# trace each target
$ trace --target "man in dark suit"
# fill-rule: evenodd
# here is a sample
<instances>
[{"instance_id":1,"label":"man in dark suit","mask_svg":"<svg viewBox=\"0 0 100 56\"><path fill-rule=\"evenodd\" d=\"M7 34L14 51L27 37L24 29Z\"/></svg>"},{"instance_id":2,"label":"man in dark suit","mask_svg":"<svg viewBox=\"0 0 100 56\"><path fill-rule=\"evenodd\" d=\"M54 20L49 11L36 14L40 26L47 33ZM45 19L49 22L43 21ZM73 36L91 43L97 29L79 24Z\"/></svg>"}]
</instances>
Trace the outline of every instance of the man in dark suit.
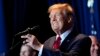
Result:
<instances>
[{"instance_id":1,"label":"man in dark suit","mask_svg":"<svg viewBox=\"0 0 100 56\"><path fill-rule=\"evenodd\" d=\"M49 18L50 16L50 21L52 30L56 33L56 36L54 36L45 41L45 43L43 44L40 43L34 35L28 34L20 37L23 38L27 38L25 42L27 42L27 45L31 46L32 48L38 51L39 51L38 56L90 56L90 50L91 42L90 38L86 36L83 34L79 34L74 27L75 26L74 23L73 15L74 13L72 8L69 4L65 3L57 3L59 4L55 4L49 7L48 12L50 13Z\"/></svg>"}]
</instances>

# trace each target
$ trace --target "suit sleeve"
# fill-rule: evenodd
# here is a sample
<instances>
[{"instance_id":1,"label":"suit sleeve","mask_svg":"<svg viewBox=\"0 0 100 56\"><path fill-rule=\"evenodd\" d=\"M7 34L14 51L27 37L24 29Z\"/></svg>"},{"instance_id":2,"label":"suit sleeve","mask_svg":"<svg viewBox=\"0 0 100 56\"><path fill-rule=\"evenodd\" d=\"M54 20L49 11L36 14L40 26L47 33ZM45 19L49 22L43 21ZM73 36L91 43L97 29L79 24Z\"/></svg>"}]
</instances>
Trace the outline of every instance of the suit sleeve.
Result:
<instances>
[{"instance_id":1,"label":"suit sleeve","mask_svg":"<svg viewBox=\"0 0 100 56\"><path fill-rule=\"evenodd\" d=\"M65 52L61 51L60 50L56 51L55 50L44 47L43 46L42 56L90 56L90 51L91 41L89 37L85 37L87 38L80 39L74 42L73 45L72 45L70 50Z\"/></svg>"}]
</instances>

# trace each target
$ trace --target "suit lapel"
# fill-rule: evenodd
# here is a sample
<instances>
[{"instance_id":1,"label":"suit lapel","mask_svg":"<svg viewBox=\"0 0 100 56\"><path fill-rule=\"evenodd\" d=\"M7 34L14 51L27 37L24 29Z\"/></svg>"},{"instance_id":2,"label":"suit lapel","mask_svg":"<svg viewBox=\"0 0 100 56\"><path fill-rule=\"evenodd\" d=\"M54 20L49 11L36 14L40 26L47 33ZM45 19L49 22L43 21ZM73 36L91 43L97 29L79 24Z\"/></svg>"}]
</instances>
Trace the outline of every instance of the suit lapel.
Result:
<instances>
[{"instance_id":1,"label":"suit lapel","mask_svg":"<svg viewBox=\"0 0 100 56\"><path fill-rule=\"evenodd\" d=\"M78 33L75 32L77 31L72 30L71 34L70 32L69 34L62 43L60 47L61 52L62 51L66 51L67 50L68 51L69 46L74 39L75 37Z\"/></svg>"},{"instance_id":2,"label":"suit lapel","mask_svg":"<svg viewBox=\"0 0 100 56\"><path fill-rule=\"evenodd\" d=\"M51 37L50 39L47 39L49 40L44 43L46 45L43 45L47 48L52 49L54 41L56 40L56 37L55 36Z\"/></svg>"},{"instance_id":3,"label":"suit lapel","mask_svg":"<svg viewBox=\"0 0 100 56\"><path fill-rule=\"evenodd\" d=\"M56 39L56 37L55 35L52 39L51 37L50 46L52 48L54 43Z\"/></svg>"}]
</instances>

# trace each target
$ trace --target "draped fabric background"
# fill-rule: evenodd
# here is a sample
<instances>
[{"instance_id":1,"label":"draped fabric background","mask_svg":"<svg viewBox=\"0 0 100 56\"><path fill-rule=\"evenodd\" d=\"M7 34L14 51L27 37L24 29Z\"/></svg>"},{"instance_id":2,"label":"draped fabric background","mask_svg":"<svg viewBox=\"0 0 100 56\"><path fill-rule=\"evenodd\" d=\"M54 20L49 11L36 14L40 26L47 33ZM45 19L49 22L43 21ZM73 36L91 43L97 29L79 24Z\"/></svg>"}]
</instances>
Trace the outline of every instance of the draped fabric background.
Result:
<instances>
[{"instance_id":1,"label":"draped fabric background","mask_svg":"<svg viewBox=\"0 0 100 56\"><path fill-rule=\"evenodd\" d=\"M32 27L36 25L39 25L41 30L38 32L40 36L38 36L39 41L43 43L43 42L51 36L54 35L54 34L51 29L50 26L49 19L47 11L48 7L53 4L60 2L61 3L67 3L71 4L71 5L74 9L75 13L75 17L74 17L75 19L77 28L80 32L88 35L95 35L93 34L92 34L92 30L96 30L96 34L95 34L99 41L100 39L100 19L99 18L100 14L100 10L99 12L100 8L99 3L100 1L98 0L94 0L94 6L93 4L94 14L91 15L90 12L90 8L87 7L87 1L89 0L41 0L43 1L39 0L11 0L0 0L0 52L2 55L2 52L6 52L8 53L9 49L12 45L13 41L13 39L15 39L14 42L17 42L15 43L14 44L14 45L18 43L19 39L17 41L17 38L21 38L19 36L15 37L14 35L19 32L24 30L28 27ZM19 54L20 45L22 45L20 44L18 45L17 45L13 48L12 52ZM92 29L91 26L93 24L94 24L94 28ZM93 20L91 22L91 18L92 16ZM17 55L12 55L15 56L19 56ZM6 51L5 50L6 48Z\"/></svg>"},{"instance_id":2,"label":"draped fabric background","mask_svg":"<svg viewBox=\"0 0 100 56\"><path fill-rule=\"evenodd\" d=\"M5 22L4 11L3 5L2 1L4 0L0 0L0 53L6 50L6 34L5 30L6 32L5 27L5 23L4 20Z\"/></svg>"}]
</instances>

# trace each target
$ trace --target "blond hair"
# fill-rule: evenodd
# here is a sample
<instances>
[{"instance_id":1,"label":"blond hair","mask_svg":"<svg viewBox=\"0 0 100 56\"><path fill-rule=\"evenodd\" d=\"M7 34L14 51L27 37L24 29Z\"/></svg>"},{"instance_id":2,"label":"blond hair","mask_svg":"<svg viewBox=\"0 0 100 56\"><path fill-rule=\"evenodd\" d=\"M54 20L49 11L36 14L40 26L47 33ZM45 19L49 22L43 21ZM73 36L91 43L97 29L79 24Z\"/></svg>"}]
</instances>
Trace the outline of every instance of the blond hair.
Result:
<instances>
[{"instance_id":1,"label":"blond hair","mask_svg":"<svg viewBox=\"0 0 100 56\"><path fill-rule=\"evenodd\" d=\"M49 14L52 10L56 9L60 10L64 10L68 13L66 14L73 14L74 13L72 7L67 3L57 3L59 4L55 4L49 7L48 12Z\"/></svg>"}]
</instances>

